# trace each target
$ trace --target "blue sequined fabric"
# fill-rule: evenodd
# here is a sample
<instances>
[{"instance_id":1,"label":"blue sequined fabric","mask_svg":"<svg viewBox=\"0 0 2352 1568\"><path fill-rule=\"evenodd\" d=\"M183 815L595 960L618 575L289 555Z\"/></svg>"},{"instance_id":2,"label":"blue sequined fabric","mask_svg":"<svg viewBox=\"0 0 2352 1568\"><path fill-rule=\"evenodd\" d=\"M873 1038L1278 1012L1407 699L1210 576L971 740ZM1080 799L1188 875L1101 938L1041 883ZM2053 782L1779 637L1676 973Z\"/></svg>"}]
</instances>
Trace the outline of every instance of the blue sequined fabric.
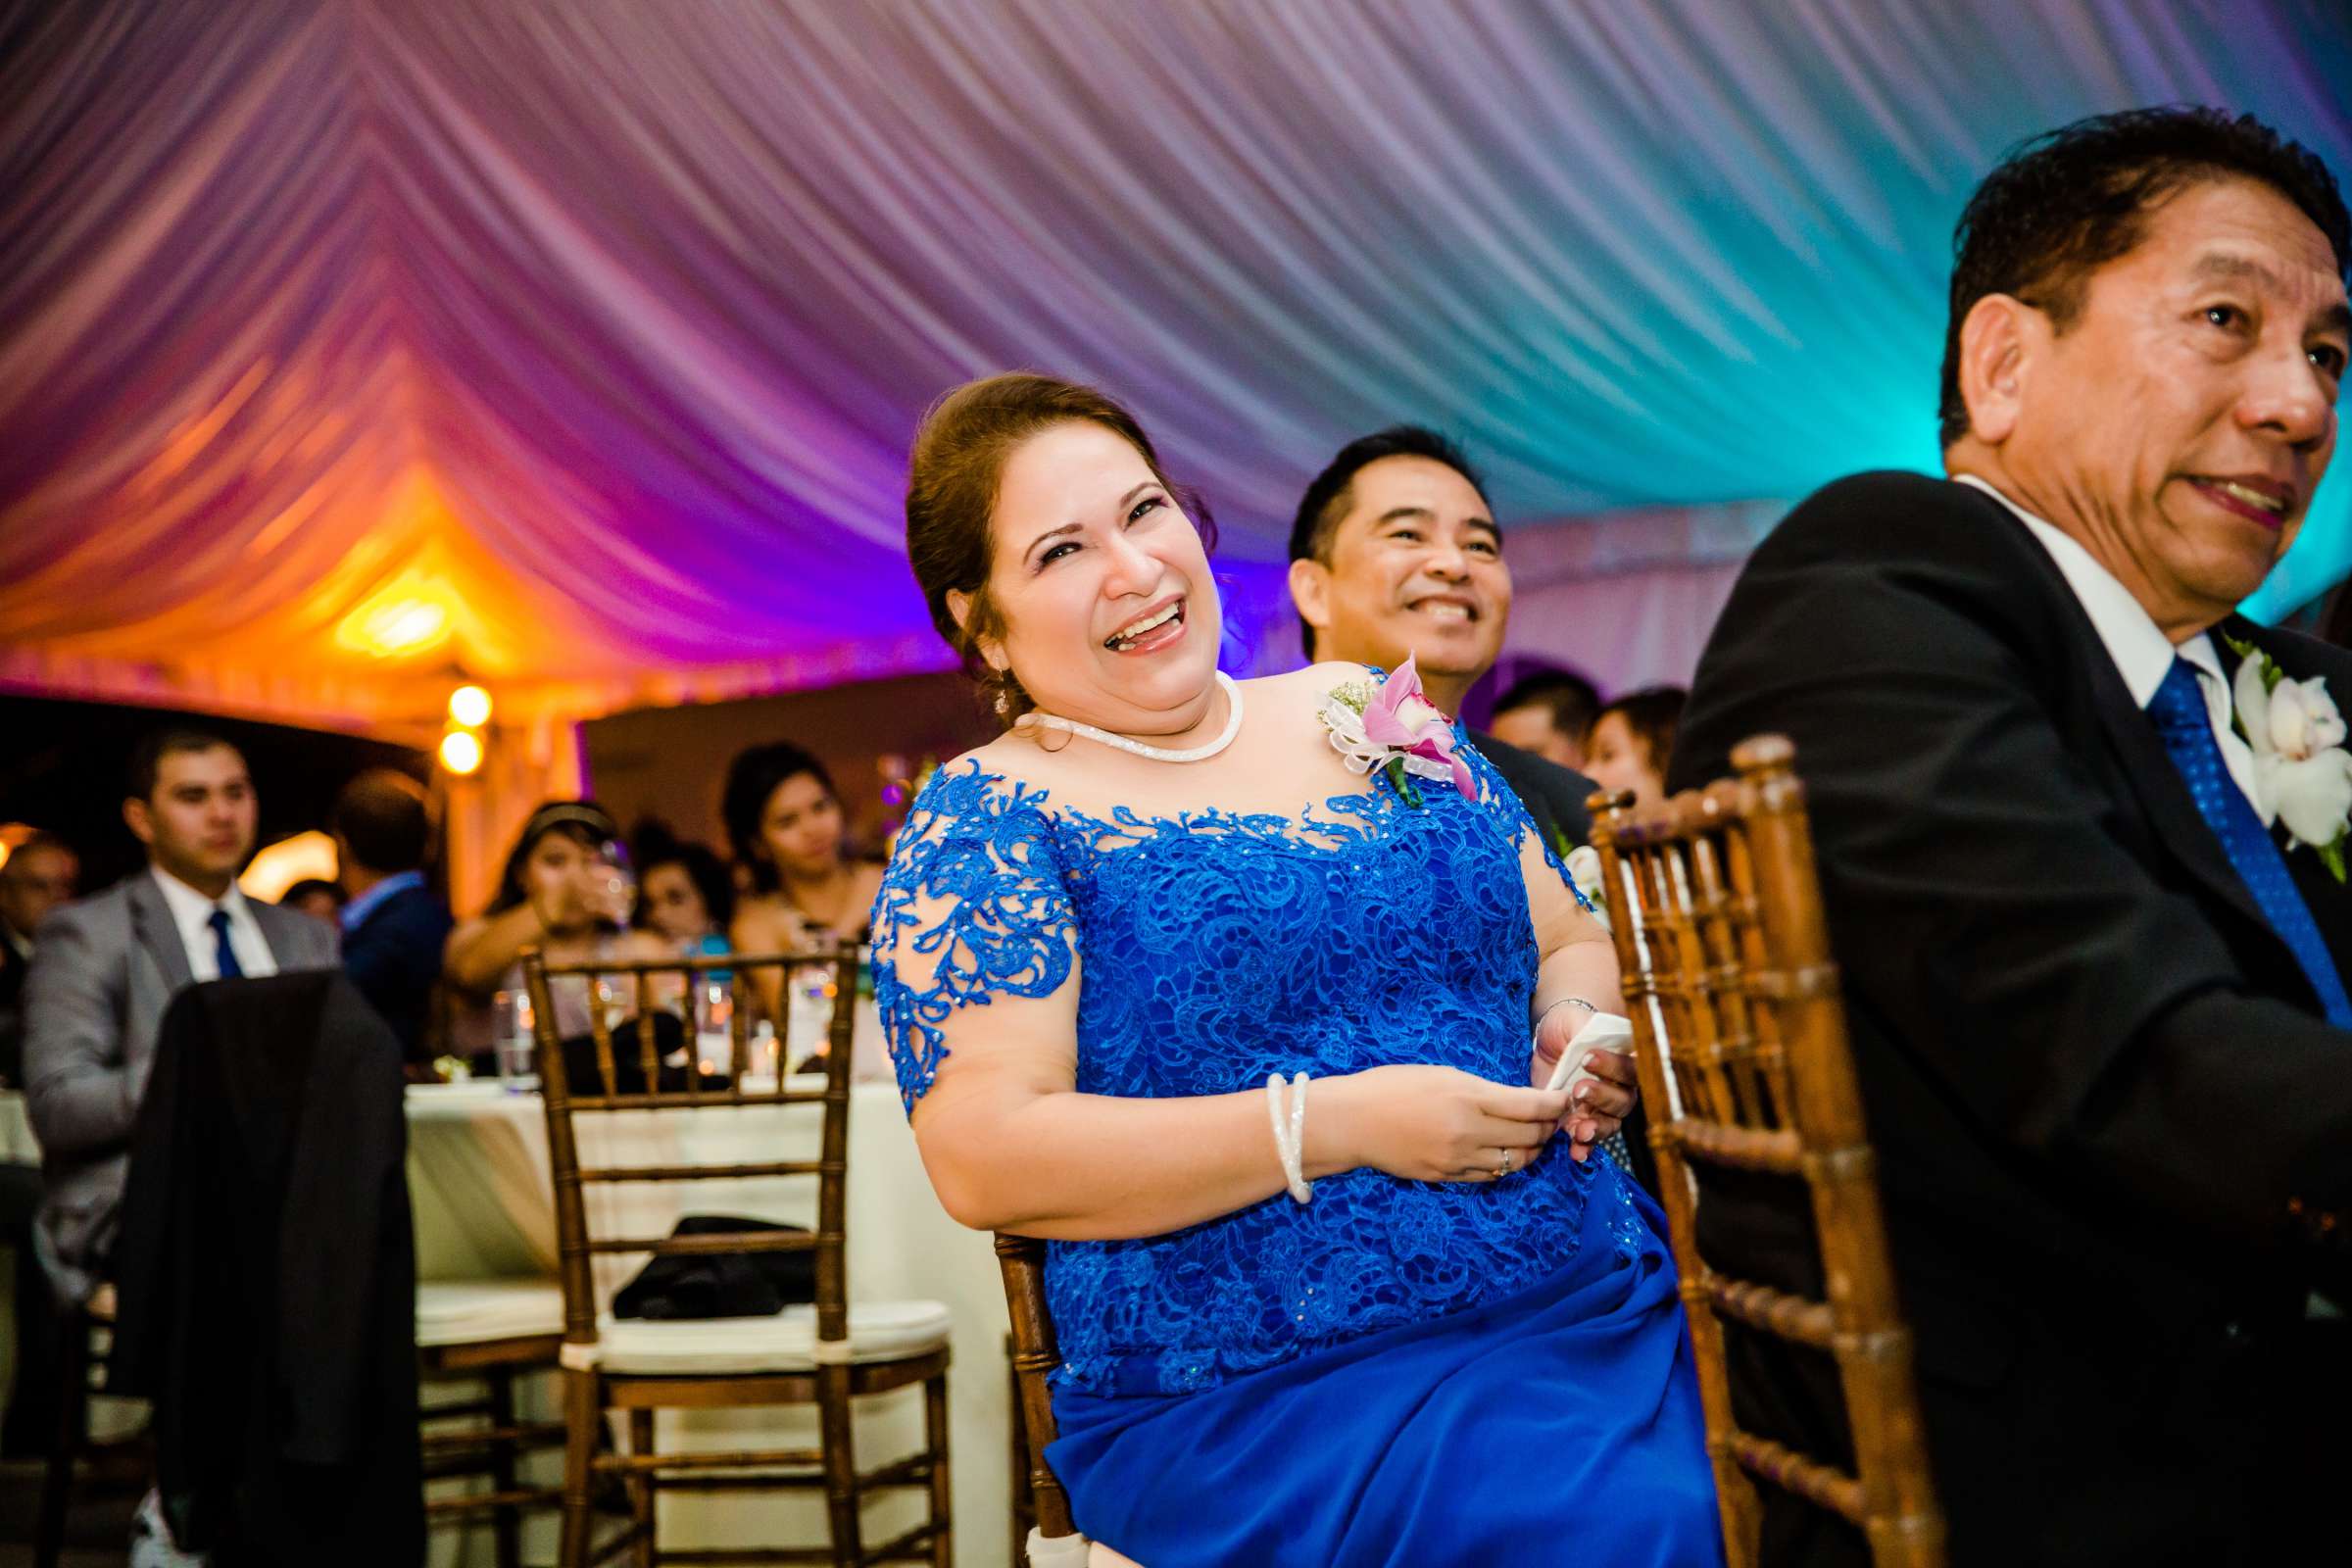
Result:
<instances>
[{"instance_id":1,"label":"blue sequined fabric","mask_svg":"<svg viewBox=\"0 0 2352 1568\"><path fill-rule=\"evenodd\" d=\"M1090 816L970 764L941 770L914 803L874 910L875 996L909 1109L939 1071L952 1014L999 996L1046 997L1068 981L1074 953L1081 960L1076 1089L1092 1095L1165 1098L1261 1090L1269 1072L1328 1077L1390 1063L1446 1063L1502 1083L1526 1083L1536 955L1517 851L1534 826L1501 778L1467 744L1481 799L1424 781L1412 807L1382 781L1297 817L1203 811L1176 817ZM1183 1231L1141 1240L1051 1244L1046 1285L1068 1386L1094 1393L1183 1394L1370 1333L1461 1311L1529 1288L1569 1263L1587 1202L1623 1207L1607 1228L1628 1267L1648 1242L1620 1173L1601 1156L1578 1165L1557 1137L1528 1169L1497 1183L1417 1183L1362 1168L1319 1181L1306 1206L1281 1196Z\"/></svg>"}]
</instances>

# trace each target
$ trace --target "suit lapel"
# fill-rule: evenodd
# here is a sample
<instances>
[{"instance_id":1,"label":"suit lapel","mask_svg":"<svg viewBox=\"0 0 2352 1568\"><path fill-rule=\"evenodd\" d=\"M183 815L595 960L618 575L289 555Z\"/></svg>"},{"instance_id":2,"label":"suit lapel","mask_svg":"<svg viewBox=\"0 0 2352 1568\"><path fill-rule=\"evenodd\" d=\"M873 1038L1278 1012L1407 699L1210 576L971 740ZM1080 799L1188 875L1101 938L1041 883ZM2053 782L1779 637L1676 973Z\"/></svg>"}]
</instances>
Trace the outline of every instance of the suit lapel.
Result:
<instances>
[{"instance_id":1,"label":"suit lapel","mask_svg":"<svg viewBox=\"0 0 2352 1568\"><path fill-rule=\"evenodd\" d=\"M135 875L128 884L128 903L134 933L160 967L167 982L167 995L172 995L192 983L193 978L183 941L164 898L148 872Z\"/></svg>"}]
</instances>

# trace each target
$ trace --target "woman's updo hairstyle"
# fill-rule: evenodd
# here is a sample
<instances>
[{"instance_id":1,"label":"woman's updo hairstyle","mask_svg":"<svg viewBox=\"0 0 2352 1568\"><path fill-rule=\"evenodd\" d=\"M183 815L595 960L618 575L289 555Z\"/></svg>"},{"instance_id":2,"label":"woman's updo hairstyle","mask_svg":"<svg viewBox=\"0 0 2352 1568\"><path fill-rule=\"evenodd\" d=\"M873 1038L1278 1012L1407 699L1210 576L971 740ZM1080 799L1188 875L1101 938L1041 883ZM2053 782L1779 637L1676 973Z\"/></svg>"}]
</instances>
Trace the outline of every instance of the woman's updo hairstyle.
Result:
<instances>
[{"instance_id":1,"label":"woman's updo hairstyle","mask_svg":"<svg viewBox=\"0 0 2352 1568\"><path fill-rule=\"evenodd\" d=\"M946 394L925 416L912 442L906 506L908 558L936 629L956 652L998 718L1007 724L1036 706L1009 669L993 670L980 652L981 643L1003 637L1002 619L987 591L993 553L993 514L1005 465L1014 451L1029 438L1059 424L1082 421L1102 425L1130 443L1213 549L1214 526L1198 498L1169 482L1150 439L1127 410L1095 388L1034 373L1013 371L969 382ZM952 591L970 596L965 622L959 627L947 600Z\"/></svg>"}]
</instances>

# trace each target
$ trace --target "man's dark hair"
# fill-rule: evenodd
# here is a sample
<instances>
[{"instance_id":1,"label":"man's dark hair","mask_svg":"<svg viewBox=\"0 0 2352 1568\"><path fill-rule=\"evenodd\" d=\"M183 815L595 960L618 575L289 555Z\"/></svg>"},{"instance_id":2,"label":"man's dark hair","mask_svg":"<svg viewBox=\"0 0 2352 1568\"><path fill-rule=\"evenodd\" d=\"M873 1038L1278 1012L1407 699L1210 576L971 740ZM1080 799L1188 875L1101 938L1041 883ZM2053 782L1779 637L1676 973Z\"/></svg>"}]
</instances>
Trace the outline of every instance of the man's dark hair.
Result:
<instances>
[{"instance_id":1,"label":"man's dark hair","mask_svg":"<svg viewBox=\"0 0 2352 1568\"><path fill-rule=\"evenodd\" d=\"M2218 178L2246 178L2268 185L2299 209L2328 238L2340 272L2352 258L2352 223L2334 178L2319 157L2253 118L2203 107L2165 106L2087 118L2015 145L1973 194L1957 224L1939 407L1940 442L1947 448L1969 432L1969 417L1959 384L1960 330L1972 307L1988 294L2008 294L2046 313L2060 333L2075 323L2092 272L2132 251L2143 239L2148 216L2186 186Z\"/></svg>"},{"instance_id":2,"label":"man's dark hair","mask_svg":"<svg viewBox=\"0 0 2352 1568\"><path fill-rule=\"evenodd\" d=\"M375 768L358 774L343 787L329 812L328 830L348 845L352 858L368 870L390 875L423 868L431 840L431 815L428 794L422 785L405 773L389 768Z\"/></svg>"},{"instance_id":3,"label":"man's dark hair","mask_svg":"<svg viewBox=\"0 0 2352 1568\"><path fill-rule=\"evenodd\" d=\"M162 760L172 755L201 753L222 748L237 752L234 744L219 734L190 727L172 726L148 733L137 742L132 751L126 776L127 797L144 802L151 801L159 776Z\"/></svg>"},{"instance_id":4,"label":"man's dark hair","mask_svg":"<svg viewBox=\"0 0 2352 1568\"><path fill-rule=\"evenodd\" d=\"M1539 668L1515 680L1493 706L1494 716L1522 708L1539 707L1545 710L1555 730L1580 742L1600 710L1601 700L1595 684L1580 674L1561 668Z\"/></svg>"},{"instance_id":5,"label":"man's dark hair","mask_svg":"<svg viewBox=\"0 0 2352 1568\"><path fill-rule=\"evenodd\" d=\"M305 899L318 894L326 897L340 909L348 901L340 883L321 878L305 878L292 883L280 894L276 902L279 906L292 907Z\"/></svg>"},{"instance_id":6,"label":"man's dark hair","mask_svg":"<svg viewBox=\"0 0 2352 1568\"><path fill-rule=\"evenodd\" d=\"M1351 483L1362 468L1386 458L1404 456L1424 458L1454 469L1486 500L1486 486L1459 444L1426 427L1397 424L1359 438L1346 445L1310 482L1298 503L1289 540L1287 561L1312 560L1327 564L1340 522L1351 508ZM1301 620L1302 646L1308 660L1314 657L1314 629Z\"/></svg>"}]
</instances>

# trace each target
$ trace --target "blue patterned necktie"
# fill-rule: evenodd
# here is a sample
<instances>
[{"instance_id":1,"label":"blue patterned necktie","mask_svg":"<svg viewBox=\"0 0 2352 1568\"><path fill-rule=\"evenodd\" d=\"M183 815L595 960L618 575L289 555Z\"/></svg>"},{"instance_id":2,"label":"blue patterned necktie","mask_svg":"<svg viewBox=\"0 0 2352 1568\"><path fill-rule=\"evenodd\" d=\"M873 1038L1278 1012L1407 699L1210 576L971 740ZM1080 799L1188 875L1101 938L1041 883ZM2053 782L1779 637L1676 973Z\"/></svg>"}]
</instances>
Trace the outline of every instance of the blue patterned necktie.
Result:
<instances>
[{"instance_id":1,"label":"blue patterned necktie","mask_svg":"<svg viewBox=\"0 0 2352 1568\"><path fill-rule=\"evenodd\" d=\"M216 935L216 953L219 977L224 979L242 978L242 971L230 941L230 916L225 909L216 907L207 921Z\"/></svg>"},{"instance_id":2,"label":"blue patterned necktie","mask_svg":"<svg viewBox=\"0 0 2352 1568\"><path fill-rule=\"evenodd\" d=\"M2352 1003L2320 930L2293 882L2284 858L2225 764L2194 666L2177 657L2147 709L2202 817L2219 839L2230 861L2272 928L2288 947L2323 1004L2328 1021L2338 1028L2352 1027Z\"/></svg>"}]
</instances>

